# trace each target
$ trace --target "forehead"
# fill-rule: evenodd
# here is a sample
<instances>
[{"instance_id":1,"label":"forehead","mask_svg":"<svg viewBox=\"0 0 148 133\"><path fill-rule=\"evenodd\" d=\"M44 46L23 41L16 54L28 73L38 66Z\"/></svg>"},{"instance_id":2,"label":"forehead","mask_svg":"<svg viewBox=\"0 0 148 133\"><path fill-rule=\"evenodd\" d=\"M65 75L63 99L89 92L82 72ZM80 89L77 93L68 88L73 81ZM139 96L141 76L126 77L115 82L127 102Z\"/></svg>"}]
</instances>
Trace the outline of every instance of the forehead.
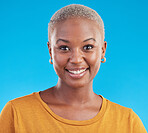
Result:
<instances>
[{"instance_id":1,"label":"forehead","mask_svg":"<svg viewBox=\"0 0 148 133\"><path fill-rule=\"evenodd\" d=\"M59 38L63 38L73 40L73 39L82 40L87 38L92 37L97 39L102 38L103 34L99 26L99 24L98 24L94 21L83 18L84 19L80 18L70 18L72 19L68 19L62 22L60 22L56 24L55 25L53 32L51 37L53 37L50 39Z\"/></svg>"}]
</instances>

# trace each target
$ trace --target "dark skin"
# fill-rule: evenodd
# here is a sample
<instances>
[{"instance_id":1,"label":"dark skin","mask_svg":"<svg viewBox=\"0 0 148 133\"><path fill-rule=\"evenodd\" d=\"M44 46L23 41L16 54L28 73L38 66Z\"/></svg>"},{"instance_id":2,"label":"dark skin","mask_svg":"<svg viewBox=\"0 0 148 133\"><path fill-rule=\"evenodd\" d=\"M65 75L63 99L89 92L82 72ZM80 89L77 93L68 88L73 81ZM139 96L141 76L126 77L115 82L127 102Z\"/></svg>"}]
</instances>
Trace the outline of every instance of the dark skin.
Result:
<instances>
[{"instance_id":1,"label":"dark skin","mask_svg":"<svg viewBox=\"0 0 148 133\"><path fill-rule=\"evenodd\" d=\"M96 116L99 112L101 108L102 102L102 98L98 95L94 93L92 87L94 78L98 72L100 67L101 61L105 55L107 44L104 40L104 36L100 28L97 23L91 20L79 18L72 18L62 22L61 22L56 25L55 26L50 39L48 39L52 41L47 43L51 59L53 60L53 66L59 78L57 85L51 88L44 91L40 92L40 95L42 99L49 107L54 113L66 119L73 120L87 120L92 118ZM85 70L81 75L73 74L69 72L78 70Z\"/></svg>"}]
</instances>

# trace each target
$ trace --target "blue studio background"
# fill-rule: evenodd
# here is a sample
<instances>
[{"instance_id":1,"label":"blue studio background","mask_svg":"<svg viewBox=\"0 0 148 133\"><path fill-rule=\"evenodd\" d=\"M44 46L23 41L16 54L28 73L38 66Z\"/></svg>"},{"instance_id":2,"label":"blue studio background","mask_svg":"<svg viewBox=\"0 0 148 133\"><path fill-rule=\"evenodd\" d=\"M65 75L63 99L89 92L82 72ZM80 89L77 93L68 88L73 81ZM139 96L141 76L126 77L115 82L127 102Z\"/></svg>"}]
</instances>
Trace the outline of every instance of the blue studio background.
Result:
<instances>
[{"instance_id":1,"label":"blue studio background","mask_svg":"<svg viewBox=\"0 0 148 133\"><path fill-rule=\"evenodd\" d=\"M42 90L46 89L55 85L58 79L53 69L53 67L49 62L50 59L47 47L48 35L48 23L51 17L56 11L62 7L73 3L86 5L96 10L100 15L104 21L105 25L105 39L108 43L107 52L106 54L107 62L101 65L100 71L95 78L93 87L95 92L102 95L106 98L121 105L132 108L139 116L143 122L147 130L148 128L148 102L147 98L148 90L148 63L147 61L148 57L147 53L148 47L147 35L148 27L148 0L120 0L106 0L102 1L94 0L57 0L51 1L47 0L41 1L43 0L0 0L0 112L9 100L36 92Z\"/></svg>"}]
</instances>

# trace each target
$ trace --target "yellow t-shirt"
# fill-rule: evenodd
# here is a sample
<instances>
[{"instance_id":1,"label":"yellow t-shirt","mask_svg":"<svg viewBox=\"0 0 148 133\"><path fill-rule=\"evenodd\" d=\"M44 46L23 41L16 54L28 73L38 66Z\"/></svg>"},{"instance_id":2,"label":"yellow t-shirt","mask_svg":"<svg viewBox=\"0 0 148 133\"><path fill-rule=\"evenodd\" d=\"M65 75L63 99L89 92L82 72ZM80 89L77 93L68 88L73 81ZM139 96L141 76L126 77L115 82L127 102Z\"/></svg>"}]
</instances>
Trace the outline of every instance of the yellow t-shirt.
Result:
<instances>
[{"instance_id":1,"label":"yellow t-shirt","mask_svg":"<svg viewBox=\"0 0 148 133\"><path fill-rule=\"evenodd\" d=\"M94 118L87 120L80 121L72 120L65 119L55 114L48 106L40 97L39 92L38 92L19 98L18 98L8 102L2 111L0 117L0 133L146 133L146 131L140 119L131 109L121 106L106 99L102 97L103 101L102 106L100 111Z\"/></svg>"}]
</instances>

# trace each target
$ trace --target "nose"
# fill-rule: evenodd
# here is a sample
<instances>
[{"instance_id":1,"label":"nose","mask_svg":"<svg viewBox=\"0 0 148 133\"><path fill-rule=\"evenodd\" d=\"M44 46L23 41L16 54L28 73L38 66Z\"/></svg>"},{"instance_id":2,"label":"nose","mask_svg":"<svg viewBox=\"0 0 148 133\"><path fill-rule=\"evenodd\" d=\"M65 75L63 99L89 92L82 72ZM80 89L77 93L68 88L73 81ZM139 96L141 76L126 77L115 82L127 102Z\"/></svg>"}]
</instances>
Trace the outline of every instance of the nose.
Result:
<instances>
[{"instance_id":1,"label":"nose","mask_svg":"<svg viewBox=\"0 0 148 133\"><path fill-rule=\"evenodd\" d=\"M78 64L82 62L83 60L83 56L82 51L78 50L80 49L76 49L72 51L70 58L70 62L73 64Z\"/></svg>"}]
</instances>

